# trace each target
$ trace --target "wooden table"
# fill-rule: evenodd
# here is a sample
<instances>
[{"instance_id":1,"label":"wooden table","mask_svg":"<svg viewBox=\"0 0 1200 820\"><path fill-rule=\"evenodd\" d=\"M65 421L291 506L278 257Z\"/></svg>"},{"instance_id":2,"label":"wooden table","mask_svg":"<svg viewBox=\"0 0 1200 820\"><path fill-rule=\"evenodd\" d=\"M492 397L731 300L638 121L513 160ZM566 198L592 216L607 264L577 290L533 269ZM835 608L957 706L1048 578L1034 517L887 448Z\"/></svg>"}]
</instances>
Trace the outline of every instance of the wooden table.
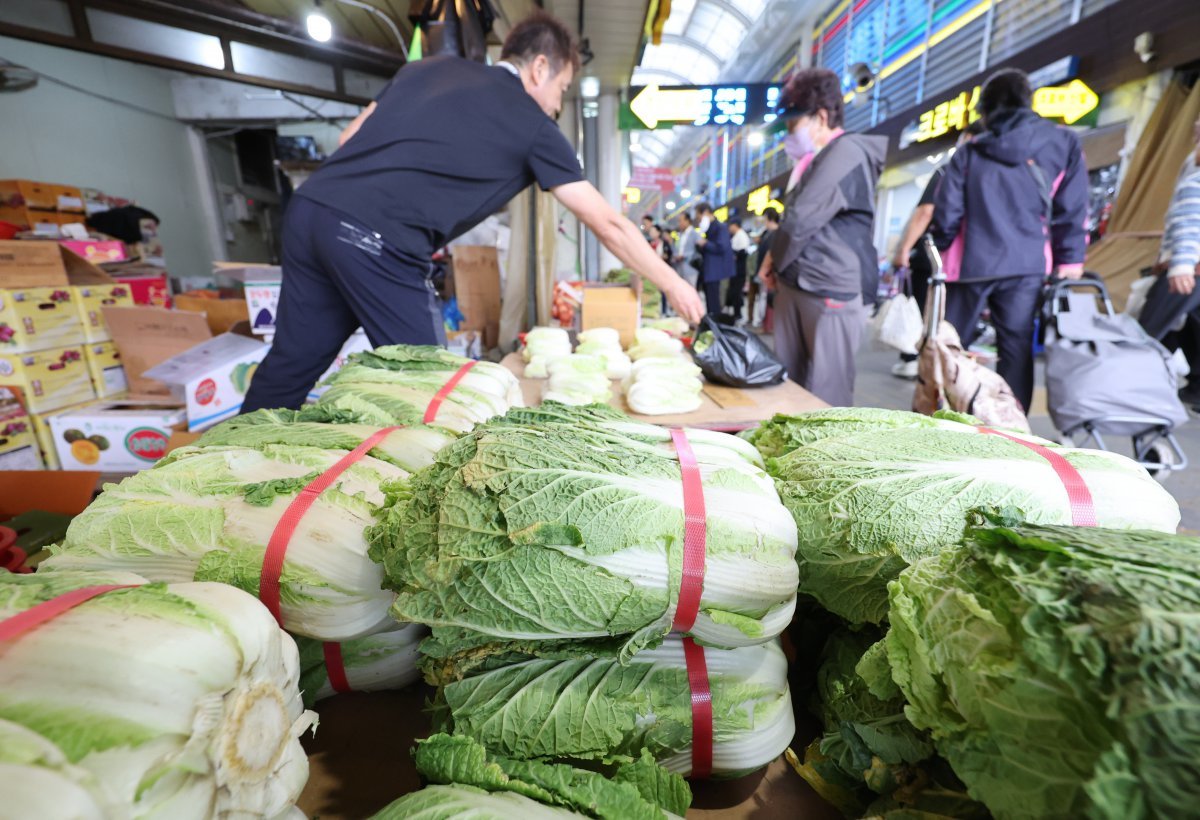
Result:
<instances>
[{"instance_id":1,"label":"wooden table","mask_svg":"<svg viewBox=\"0 0 1200 820\"><path fill-rule=\"evenodd\" d=\"M317 703L321 721L315 737L307 736L304 743L310 759L310 778L297 804L307 817L323 820L357 820L368 817L399 797L422 787L410 754L415 738L429 735L429 716L422 710L432 690L418 684L400 692L343 694ZM841 814L819 797L780 757L760 772L734 780L693 782L694 800L687 817L705 820L762 820L766 818L803 818L807 820L840 820ZM796 711L801 726L792 747L800 753L816 731L801 705Z\"/></svg>"},{"instance_id":2,"label":"wooden table","mask_svg":"<svg viewBox=\"0 0 1200 820\"><path fill-rule=\"evenodd\" d=\"M826 408L826 403L790 380L786 380L778 385L760 388L738 389L708 383L704 385L701 408L691 413L664 415L643 415L632 412L625 403L619 382L613 381L613 397L609 403L638 420L665 426L685 426L735 432L753 427L779 413L795 413ZM518 376L527 406L535 406L541 403L546 380L524 378L524 362L519 353L510 353L500 363Z\"/></svg>"}]
</instances>

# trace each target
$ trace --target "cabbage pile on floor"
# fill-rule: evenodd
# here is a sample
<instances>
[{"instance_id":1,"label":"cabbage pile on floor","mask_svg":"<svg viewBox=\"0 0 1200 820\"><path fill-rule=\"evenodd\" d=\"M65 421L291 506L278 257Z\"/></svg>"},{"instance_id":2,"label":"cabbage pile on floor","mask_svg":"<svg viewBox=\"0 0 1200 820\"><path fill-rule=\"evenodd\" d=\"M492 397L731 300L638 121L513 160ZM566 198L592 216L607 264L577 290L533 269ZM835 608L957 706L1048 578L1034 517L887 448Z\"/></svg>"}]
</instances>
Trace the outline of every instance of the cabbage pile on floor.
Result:
<instances>
[{"instance_id":1,"label":"cabbage pile on floor","mask_svg":"<svg viewBox=\"0 0 1200 820\"><path fill-rule=\"evenodd\" d=\"M326 381L328 388L316 403L301 410L302 420L343 422L350 421L379 426L421 424L430 403L443 387L469 360L434 346L396 345L350 355L346 365ZM456 433L468 432L477 424L523 404L519 382L509 370L498 364L480 361L475 364L444 399L432 424Z\"/></svg>"},{"instance_id":2,"label":"cabbage pile on floor","mask_svg":"<svg viewBox=\"0 0 1200 820\"><path fill-rule=\"evenodd\" d=\"M647 755L616 768L611 777L566 765L519 760L489 753L482 745L467 737L438 734L419 742L414 752L416 768L429 787L401 798L375 815L375 820L428 817L470 817L479 820L510 820L514 818L600 818L604 820L674 820L685 815L692 796L683 779L658 767Z\"/></svg>"},{"instance_id":3,"label":"cabbage pile on floor","mask_svg":"<svg viewBox=\"0 0 1200 820\"><path fill-rule=\"evenodd\" d=\"M668 430L637 422L606 406L570 407L549 402L538 409L513 410L440 451L435 465L413 475L409 496L390 509L369 537L397 596L393 611L398 620L431 625L433 635L421 645L426 679L440 686L439 712L453 731L470 735L495 752L516 758L633 761L644 747L675 772L691 770L691 699L680 638L664 638L672 629L682 570L684 535L683 494L678 456ZM731 773L755 769L781 753L794 733L784 658L775 638L791 620L796 594L795 528L752 446L725 434L689 430L689 439L700 465L707 511L707 560L699 615L691 634L704 644L717 709L714 772Z\"/></svg>"},{"instance_id":4,"label":"cabbage pile on floor","mask_svg":"<svg viewBox=\"0 0 1200 820\"><path fill-rule=\"evenodd\" d=\"M190 818L277 817L289 811L307 779L308 765L298 737L316 721L300 702L297 649L264 606L247 594L227 585L207 583L149 584L133 574L56 572L19 575L0 572L0 621L70 591L94 585L127 584L136 586L102 594L0 646L0 773L5 779L0 794L0 816L37 818Z\"/></svg>"},{"instance_id":5,"label":"cabbage pile on floor","mask_svg":"<svg viewBox=\"0 0 1200 820\"><path fill-rule=\"evenodd\" d=\"M194 446L175 451L153 468L106 487L104 493L71 523L64 544L40 567L42 572L70 569L125 570L161 582L221 581L257 595L265 550L279 520L296 494L379 428L359 425L293 424L286 413L262 411L215 427ZM281 577L281 607L285 626L295 634L332 642L356 638L387 628L393 595L381 588L383 570L368 558L365 532L405 488L410 469L433 461L434 454L453 438L446 433L417 426L394 431L368 455L348 468L315 502L292 535Z\"/></svg>"},{"instance_id":6,"label":"cabbage pile on floor","mask_svg":"<svg viewBox=\"0 0 1200 820\"><path fill-rule=\"evenodd\" d=\"M1015 519L992 516L967 534L964 548L917 561L891 585L891 628L886 641L888 662L908 704L904 712L915 727L929 732L936 746L969 788L999 818L1073 817L1134 818L1193 816L1200 801L1200 541L1148 531L1131 532L1012 523Z\"/></svg>"},{"instance_id":7,"label":"cabbage pile on floor","mask_svg":"<svg viewBox=\"0 0 1200 820\"><path fill-rule=\"evenodd\" d=\"M371 534L371 555L383 564L389 585L398 592L393 611L398 620L429 624L437 641L485 652L515 642L617 638L626 655L670 632L682 568L684 520L680 466L667 429L632 421L616 410L598 405L576 408L550 403L536 409L514 410L439 451L435 465L413 475L407 500L390 508ZM689 430L689 438L701 466L707 511L707 568L699 618L691 633L709 645L729 647L761 643L779 634L790 620L796 596L796 529L752 447L732 435Z\"/></svg>"},{"instance_id":8,"label":"cabbage pile on floor","mask_svg":"<svg viewBox=\"0 0 1200 820\"><path fill-rule=\"evenodd\" d=\"M1062 480L1047 460L1023 445L964 422L895 411L836 408L795 416L778 416L749 437L767 455L767 470L775 477L781 498L798 525L799 592L812 596L827 609L852 622L882 623L887 613L887 584L912 562L958 543L968 511L981 507L1016 506L1031 523L1071 524L1071 504ZM1099 527L1174 531L1179 521L1178 503L1140 466L1126 457L1103 451L1056 447L1050 442L1023 435L1021 438L1052 448L1076 468L1090 489Z\"/></svg>"}]
</instances>

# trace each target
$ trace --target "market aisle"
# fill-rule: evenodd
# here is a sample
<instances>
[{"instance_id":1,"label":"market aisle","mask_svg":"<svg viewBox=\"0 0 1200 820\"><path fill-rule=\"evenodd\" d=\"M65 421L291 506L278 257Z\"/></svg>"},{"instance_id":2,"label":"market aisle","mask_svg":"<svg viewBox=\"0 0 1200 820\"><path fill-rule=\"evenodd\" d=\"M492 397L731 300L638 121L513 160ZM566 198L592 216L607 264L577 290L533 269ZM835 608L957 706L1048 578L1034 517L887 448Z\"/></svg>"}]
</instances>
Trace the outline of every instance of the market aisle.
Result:
<instances>
[{"instance_id":1,"label":"market aisle","mask_svg":"<svg viewBox=\"0 0 1200 820\"><path fill-rule=\"evenodd\" d=\"M893 352L873 350L869 344L864 344L857 357L858 367L855 396L856 405L898 409L911 409L913 383L893 377L889 371L896 358ZM1194 419L1176 432L1182 448L1192 462L1192 466L1173 475L1164 485L1178 501L1181 509L1181 533L1194 534L1200 531L1200 420ZM1030 420L1034 433L1051 438L1058 438L1045 409L1044 393L1041 367L1039 361L1034 402L1035 412ZM1112 449L1125 455L1131 455L1129 438L1110 437Z\"/></svg>"}]
</instances>

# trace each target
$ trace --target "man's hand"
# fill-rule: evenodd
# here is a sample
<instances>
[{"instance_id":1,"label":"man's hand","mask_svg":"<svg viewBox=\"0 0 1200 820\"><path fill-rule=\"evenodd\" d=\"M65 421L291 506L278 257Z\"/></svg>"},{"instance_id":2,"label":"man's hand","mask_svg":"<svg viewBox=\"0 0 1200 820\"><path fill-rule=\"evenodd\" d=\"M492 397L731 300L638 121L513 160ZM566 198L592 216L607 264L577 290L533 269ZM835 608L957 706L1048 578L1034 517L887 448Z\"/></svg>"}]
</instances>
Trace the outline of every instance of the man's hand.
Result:
<instances>
[{"instance_id":1,"label":"man's hand","mask_svg":"<svg viewBox=\"0 0 1200 820\"><path fill-rule=\"evenodd\" d=\"M776 285L772 254L768 251L757 273L758 276L766 290L774 290Z\"/></svg>"},{"instance_id":2,"label":"man's hand","mask_svg":"<svg viewBox=\"0 0 1200 820\"><path fill-rule=\"evenodd\" d=\"M705 313L698 293L695 288L681 279L678 285L674 284L666 290L666 296L668 303L677 314L693 325L698 324Z\"/></svg>"},{"instance_id":3,"label":"man's hand","mask_svg":"<svg viewBox=\"0 0 1200 820\"><path fill-rule=\"evenodd\" d=\"M908 254L897 254L891 262L892 268L895 270L899 270L908 267L909 260L908 259Z\"/></svg>"},{"instance_id":4,"label":"man's hand","mask_svg":"<svg viewBox=\"0 0 1200 820\"><path fill-rule=\"evenodd\" d=\"M703 247L708 243L708 239L705 236L701 235L697 237L696 243L699 247Z\"/></svg>"},{"instance_id":5,"label":"man's hand","mask_svg":"<svg viewBox=\"0 0 1200 820\"><path fill-rule=\"evenodd\" d=\"M1076 280L1082 278L1084 271L1084 267L1083 263L1077 263L1057 266L1054 270L1055 275L1063 279L1069 279Z\"/></svg>"},{"instance_id":6,"label":"man's hand","mask_svg":"<svg viewBox=\"0 0 1200 820\"><path fill-rule=\"evenodd\" d=\"M1185 296L1191 295L1195 288L1195 281L1196 277L1193 275L1179 275L1168 277L1168 288L1170 292L1178 295Z\"/></svg>"}]
</instances>

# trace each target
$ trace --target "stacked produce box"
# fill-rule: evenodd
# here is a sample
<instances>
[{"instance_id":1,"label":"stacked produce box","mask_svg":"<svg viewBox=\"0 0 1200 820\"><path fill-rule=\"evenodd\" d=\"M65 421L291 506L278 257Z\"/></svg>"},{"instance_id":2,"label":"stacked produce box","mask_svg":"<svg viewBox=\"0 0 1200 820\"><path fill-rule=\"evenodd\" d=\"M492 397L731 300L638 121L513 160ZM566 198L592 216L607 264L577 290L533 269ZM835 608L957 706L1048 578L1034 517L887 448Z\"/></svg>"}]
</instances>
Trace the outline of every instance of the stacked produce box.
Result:
<instances>
[{"instance_id":1,"label":"stacked produce box","mask_svg":"<svg viewBox=\"0 0 1200 820\"><path fill-rule=\"evenodd\" d=\"M1177 535L1178 505L1131 460L978 426L975 420L849 408L777 418L744 437L638 423L604 404L521 407L517 381L506 369L428 348L398 347L354 354L314 406L239 416L106 492L80 516L36 575L0 577L0 766L17 766L30 785L15 792L25 816L47 816L47 789L88 809L78 816L283 816L297 799L306 767L296 739L313 721L304 706L340 691L398 688L422 677L433 686L434 733L413 754L426 788L402 797L377 816L671 818L685 814L692 796L682 777L732 777L761 768L787 750L795 733L793 693L822 721L822 734L793 761L798 773L848 817L1184 817L1200 795L1195 715L1200 711L1200 551ZM790 628L791 664L779 640ZM584 342L611 349L603 333Z\"/></svg>"}]
</instances>

